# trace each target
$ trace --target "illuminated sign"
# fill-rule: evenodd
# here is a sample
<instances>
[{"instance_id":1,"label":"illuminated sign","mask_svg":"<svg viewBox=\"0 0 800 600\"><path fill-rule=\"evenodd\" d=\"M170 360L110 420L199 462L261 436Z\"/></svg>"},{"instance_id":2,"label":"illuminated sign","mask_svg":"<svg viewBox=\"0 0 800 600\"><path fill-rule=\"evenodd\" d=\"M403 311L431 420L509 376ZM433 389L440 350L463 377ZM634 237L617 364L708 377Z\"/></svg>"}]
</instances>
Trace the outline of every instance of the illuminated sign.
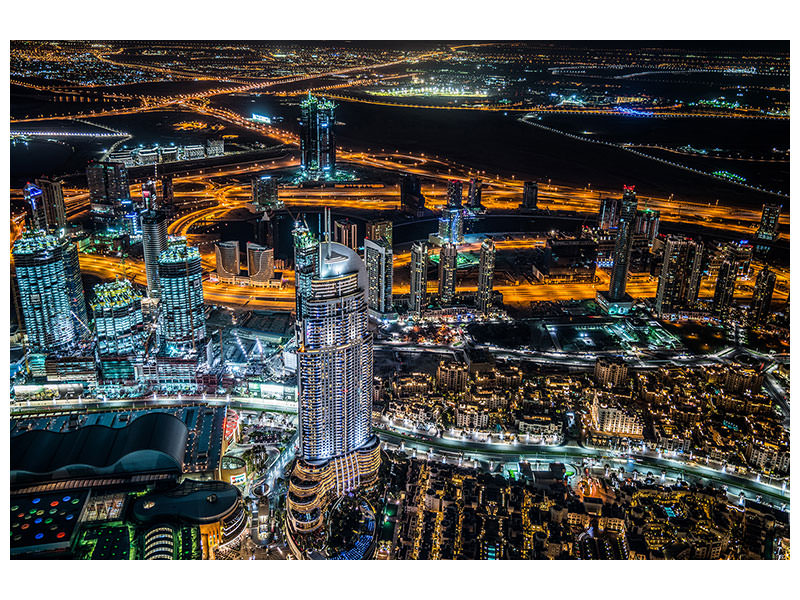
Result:
<instances>
[{"instance_id":1,"label":"illuminated sign","mask_svg":"<svg viewBox=\"0 0 800 600\"><path fill-rule=\"evenodd\" d=\"M251 119L252 121L261 123L270 124L271 124L272 120L271 118L266 116L260 115L253 113Z\"/></svg>"},{"instance_id":2,"label":"illuminated sign","mask_svg":"<svg viewBox=\"0 0 800 600\"><path fill-rule=\"evenodd\" d=\"M246 481L246 474L240 474L238 475L233 475L230 477L230 481L231 485L235 485L242 484Z\"/></svg>"}]
</instances>

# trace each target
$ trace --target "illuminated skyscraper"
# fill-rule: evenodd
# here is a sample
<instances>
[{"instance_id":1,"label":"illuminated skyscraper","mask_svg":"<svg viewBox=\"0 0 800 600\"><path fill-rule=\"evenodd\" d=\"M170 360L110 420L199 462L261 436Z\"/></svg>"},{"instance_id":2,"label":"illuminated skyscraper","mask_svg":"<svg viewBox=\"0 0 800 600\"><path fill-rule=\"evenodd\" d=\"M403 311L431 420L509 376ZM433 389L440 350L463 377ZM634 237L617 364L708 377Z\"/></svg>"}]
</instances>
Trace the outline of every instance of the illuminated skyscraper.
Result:
<instances>
[{"instance_id":1,"label":"illuminated skyscraper","mask_svg":"<svg viewBox=\"0 0 800 600\"><path fill-rule=\"evenodd\" d=\"M196 349L206 338L201 258L198 249L187 245L186 240L182 238L169 239L167 247L160 255L158 263L158 271L161 294L161 305L159 317L159 332L161 340L168 345Z\"/></svg>"},{"instance_id":2,"label":"illuminated skyscraper","mask_svg":"<svg viewBox=\"0 0 800 600\"><path fill-rule=\"evenodd\" d=\"M368 304L370 311L374 314L382 315L391 312L392 306L393 264L393 255L392 246L381 236L376 240L366 238L364 244L364 261L367 269L368 287Z\"/></svg>"},{"instance_id":3,"label":"illuminated skyscraper","mask_svg":"<svg viewBox=\"0 0 800 600\"><path fill-rule=\"evenodd\" d=\"M90 198L91 213L102 222L108 223L114 221L124 212L123 203L130 201L130 195L127 170L124 164L109 162L95 162L88 165L86 172Z\"/></svg>"},{"instance_id":4,"label":"illuminated skyscraper","mask_svg":"<svg viewBox=\"0 0 800 600\"><path fill-rule=\"evenodd\" d=\"M140 293L134 289L128 280L117 280L113 282L94 285L95 298L91 305L94 316L98 351L101 355L121 355L134 353L141 349L143 328L142 297Z\"/></svg>"},{"instance_id":5,"label":"illuminated skyscraper","mask_svg":"<svg viewBox=\"0 0 800 600\"><path fill-rule=\"evenodd\" d=\"M148 292L148 296L152 298L160 298L160 291L158 261L161 254L166 248L166 216L161 210L148 210L141 213L142 243Z\"/></svg>"},{"instance_id":6,"label":"illuminated skyscraper","mask_svg":"<svg viewBox=\"0 0 800 600\"><path fill-rule=\"evenodd\" d=\"M40 201L43 206L48 230L59 230L66 227L67 223L66 214L66 210L63 196L62 183L59 181L46 178L40 178L35 180L36 185L42 192Z\"/></svg>"},{"instance_id":7,"label":"illuminated skyscraper","mask_svg":"<svg viewBox=\"0 0 800 600\"><path fill-rule=\"evenodd\" d=\"M634 228L634 235L640 235L647 239L650 246L658 234L660 221L660 212L649 209L646 209L641 211L637 211Z\"/></svg>"},{"instance_id":8,"label":"illuminated skyscraper","mask_svg":"<svg viewBox=\"0 0 800 600\"><path fill-rule=\"evenodd\" d=\"M358 249L358 241L357 224L346 218L334 221L333 240L338 243L342 244L354 250Z\"/></svg>"},{"instance_id":9,"label":"illuminated skyscraper","mask_svg":"<svg viewBox=\"0 0 800 600\"><path fill-rule=\"evenodd\" d=\"M68 270L65 266L64 250L67 247L62 240L41 230L25 231L14 243L12 253L19 291L19 296L28 343L32 350L46 353L68 349L78 341L79 337L72 311Z\"/></svg>"},{"instance_id":10,"label":"illuminated skyscraper","mask_svg":"<svg viewBox=\"0 0 800 600\"><path fill-rule=\"evenodd\" d=\"M88 314L80 268L79 255L77 245L65 235L59 238L59 242L62 248L62 253L67 289L70 301L71 313L77 337L82 340L87 340L91 338L91 333L88 323Z\"/></svg>"},{"instance_id":11,"label":"illuminated skyscraper","mask_svg":"<svg viewBox=\"0 0 800 600\"><path fill-rule=\"evenodd\" d=\"M428 273L428 250L427 245L423 242L416 242L412 245L411 252L410 275L410 309L413 314L419 316L426 304Z\"/></svg>"},{"instance_id":12,"label":"illuminated skyscraper","mask_svg":"<svg viewBox=\"0 0 800 600\"><path fill-rule=\"evenodd\" d=\"M461 208L463 205L463 183L458 180L452 180L448 182L447 199L447 208Z\"/></svg>"},{"instance_id":13,"label":"illuminated skyscraper","mask_svg":"<svg viewBox=\"0 0 800 600\"><path fill-rule=\"evenodd\" d=\"M712 305L712 311L714 315L721 319L727 318L733 303L737 273L736 263L731 259L725 259L720 267L716 282Z\"/></svg>"},{"instance_id":14,"label":"illuminated skyscraper","mask_svg":"<svg viewBox=\"0 0 800 600\"><path fill-rule=\"evenodd\" d=\"M779 220L782 206L775 204L763 204L761 221L757 231L756 236L759 240L770 241L775 240L778 236Z\"/></svg>"},{"instance_id":15,"label":"illuminated skyscraper","mask_svg":"<svg viewBox=\"0 0 800 600\"><path fill-rule=\"evenodd\" d=\"M472 178L469 183L468 200L468 206L473 209L480 210L484 208L481 201L481 194L482 184L479 178Z\"/></svg>"},{"instance_id":16,"label":"illuminated skyscraper","mask_svg":"<svg viewBox=\"0 0 800 600\"><path fill-rule=\"evenodd\" d=\"M23 189L24 198L28 212L29 228L36 230L48 231L48 226L46 209L42 191L38 186L28 183Z\"/></svg>"},{"instance_id":17,"label":"illuminated skyscraper","mask_svg":"<svg viewBox=\"0 0 800 600\"><path fill-rule=\"evenodd\" d=\"M455 298L456 282L457 260L458 252L456 246L452 244L447 243L442 246L439 257L439 285L438 290L440 302L444 304L451 302Z\"/></svg>"},{"instance_id":18,"label":"illuminated skyscraper","mask_svg":"<svg viewBox=\"0 0 800 600\"><path fill-rule=\"evenodd\" d=\"M256 207L265 210L276 210L284 207L284 203L279 198L279 191L277 179L270 175L261 175L263 176L254 177L251 182L252 194L252 204Z\"/></svg>"},{"instance_id":19,"label":"illuminated skyscraper","mask_svg":"<svg viewBox=\"0 0 800 600\"><path fill-rule=\"evenodd\" d=\"M400 183L400 208L402 212L409 215L418 217L424 215L425 203L425 199L421 190L421 183L419 177L413 174L403 174Z\"/></svg>"},{"instance_id":20,"label":"illuminated skyscraper","mask_svg":"<svg viewBox=\"0 0 800 600\"><path fill-rule=\"evenodd\" d=\"M307 265L311 260L311 268L303 276L307 284L297 288L298 316L296 323L296 338L298 350L299 457L292 474L287 498L288 520L290 535L313 531L321 526L325 509L331 499L375 481L380 461L380 445L371 430L373 363L372 335L368 329L367 302L367 276L363 261L352 249L331 241L327 232L320 243L302 226L295 229L296 248L299 252L295 259L296 265ZM326 210L326 231L330 231L329 215ZM308 253L311 247L317 251L313 256ZM289 545L297 544L293 537Z\"/></svg>"},{"instance_id":21,"label":"illuminated skyscraper","mask_svg":"<svg viewBox=\"0 0 800 600\"><path fill-rule=\"evenodd\" d=\"M391 247L393 240L393 230L392 221L386 220L377 220L367 223L365 237L375 241L382 239L386 240Z\"/></svg>"},{"instance_id":22,"label":"illuminated skyscraper","mask_svg":"<svg viewBox=\"0 0 800 600\"><path fill-rule=\"evenodd\" d=\"M598 216L598 227L602 230L607 230L616 228L618 226L619 222L621 203L621 199L617 197L604 197L601 199L600 210Z\"/></svg>"},{"instance_id":23,"label":"illuminated skyscraper","mask_svg":"<svg viewBox=\"0 0 800 600\"><path fill-rule=\"evenodd\" d=\"M759 273L756 279L752 300L750 316L752 324L762 324L766 319L769 313L776 281L776 274L765 267Z\"/></svg>"},{"instance_id":24,"label":"illuminated skyscraper","mask_svg":"<svg viewBox=\"0 0 800 600\"><path fill-rule=\"evenodd\" d=\"M174 203L174 193L173 174L163 174L160 176L161 186L161 201L163 206L168 206Z\"/></svg>"},{"instance_id":25,"label":"illuminated skyscraper","mask_svg":"<svg viewBox=\"0 0 800 600\"><path fill-rule=\"evenodd\" d=\"M655 309L659 317L677 313L681 310L688 309L697 301L702 273L703 244L693 240L679 236L670 235L666 241L662 266L658 281Z\"/></svg>"},{"instance_id":26,"label":"illuminated skyscraper","mask_svg":"<svg viewBox=\"0 0 800 600\"><path fill-rule=\"evenodd\" d=\"M301 167L310 179L320 179L334 174L335 170L336 152L334 134L334 103L324 99L318 99L310 94L301 101L300 134Z\"/></svg>"},{"instance_id":27,"label":"illuminated skyscraper","mask_svg":"<svg viewBox=\"0 0 800 600\"><path fill-rule=\"evenodd\" d=\"M159 201L157 191L157 182L154 180L149 180L141 184L142 206L146 209L155 209L159 208Z\"/></svg>"},{"instance_id":28,"label":"illuminated skyscraper","mask_svg":"<svg viewBox=\"0 0 800 600\"><path fill-rule=\"evenodd\" d=\"M608 298L613 301L622 300L626 295L626 288L629 262L634 230L634 223L636 216L637 201L634 186L625 186L622 199L616 240L613 258L614 262L612 268Z\"/></svg>"},{"instance_id":29,"label":"illuminated skyscraper","mask_svg":"<svg viewBox=\"0 0 800 600\"><path fill-rule=\"evenodd\" d=\"M220 281L224 283L235 283L240 274L240 254L238 241L227 241L215 244L216 268L217 275Z\"/></svg>"},{"instance_id":30,"label":"illuminated skyscraper","mask_svg":"<svg viewBox=\"0 0 800 600\"><path fill-rule=\"evenodd\" d=\"M480 311L487 314L492 306L493 282L496 254L495 244L491 238L485 238L481 245L478 277L477 300L477 306Z\"/></svg>"},{"instance_id":31,"label":"illuminated skyscraper","mask_svg":"<svg viewBox=\"0 0 800 600\"><path fill-rule=\"evenodd\" d=\"M274 277L274 253L272 248L268 248L248 241L246 247L248 276L252 285L265 285Z\"/></svg>"},{"instance_id":32,"label":"illuminated skyscraper","mask_svg":"<svg viewBox=\"0 0 800 600\"><path fill-rule=\"evenodd\" d=\"M523 196L521 206L522 210L536 210L538 207L538 183L535 181L525 181L523 189Z\"/></svg>"}]
</instances>

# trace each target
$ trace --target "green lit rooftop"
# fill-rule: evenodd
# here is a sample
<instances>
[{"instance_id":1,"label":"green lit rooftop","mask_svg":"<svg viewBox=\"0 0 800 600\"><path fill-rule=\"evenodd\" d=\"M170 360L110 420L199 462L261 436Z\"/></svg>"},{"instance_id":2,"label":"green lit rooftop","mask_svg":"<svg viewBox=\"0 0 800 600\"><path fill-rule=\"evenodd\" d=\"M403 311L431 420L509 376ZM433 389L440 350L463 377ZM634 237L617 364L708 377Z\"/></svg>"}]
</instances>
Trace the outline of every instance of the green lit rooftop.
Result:
<instances>
[{"instance_id":1,"label":"green lit rooftop","mask_svg":"<svg viewBox=\"0 0 800 600\"><path fill-rule=\"evenodd\" d=\"M36 230L34 231L25 231L20 238L15 241L13 248L13 254L20 255L33 254L47 250L50 250L58 246L59 240L56 236L49 234L42 230Z\"/></svg>"}]
</instances>

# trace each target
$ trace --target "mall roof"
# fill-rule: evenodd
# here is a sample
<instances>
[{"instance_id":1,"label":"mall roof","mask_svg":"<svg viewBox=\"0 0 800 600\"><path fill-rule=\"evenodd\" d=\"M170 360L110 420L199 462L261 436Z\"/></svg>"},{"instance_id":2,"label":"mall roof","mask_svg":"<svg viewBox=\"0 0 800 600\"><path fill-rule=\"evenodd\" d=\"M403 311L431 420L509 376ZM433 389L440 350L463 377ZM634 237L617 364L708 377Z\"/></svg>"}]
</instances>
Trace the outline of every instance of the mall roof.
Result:
<instances>
[{"instance_id":1,"label":"mall roof","mask_svg":"<svg viewBox=\"0 0 800 600\"><path fill-rule=\"evenodd\" d=\"M171 471L179 474L182 470L188 432L186 425L175 416L160 412L154 412L140 417L125 427L113 428L102 425L93 425L62 433L44 430L32 430L11 438L11 484L91 477L113 474L129 474Z\"/></svg>"},{"instance_id":2,"label":"mall roof","mask_svg":"<svg viewBox=\"0 0 800 600\"><path fill-rule=\"evenodd\" d=\"M137 499L133 505L132 517L141 523L178 521L198 524L211 523L221 520L233 512L240 500L240 492L234 486L218 481L201 481L186 479L178 487L166 492L153 492Z\"/></svg>"}]
</instances>

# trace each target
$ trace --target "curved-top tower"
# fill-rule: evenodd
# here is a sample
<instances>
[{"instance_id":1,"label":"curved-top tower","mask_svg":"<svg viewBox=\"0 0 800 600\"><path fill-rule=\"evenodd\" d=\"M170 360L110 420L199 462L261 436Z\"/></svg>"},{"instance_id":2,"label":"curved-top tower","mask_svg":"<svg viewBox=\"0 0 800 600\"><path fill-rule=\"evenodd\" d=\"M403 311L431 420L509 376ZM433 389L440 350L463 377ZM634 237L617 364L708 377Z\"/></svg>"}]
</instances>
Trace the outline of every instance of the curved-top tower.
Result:
<instances>
[{"instance_id":1,"label":"curved-top tower","mask_svg":"<svg viewBox=\"0 0 800 600\"><path fill-rule=\"evenodd\" d=\"M329 500L361 486L375 482L380 461L378 440L371 432L373 363L373 335L368 331L367 276L363 261L355 251L341 244L330 242L328 233L320 243L302 224L294 229L297 297L296 337L298 350L298 383L300 455L291 477L287 501L289 533L306 533L320 528ZM330 220L326 210L326 223Z\"/></svg>"}]
</instances>

